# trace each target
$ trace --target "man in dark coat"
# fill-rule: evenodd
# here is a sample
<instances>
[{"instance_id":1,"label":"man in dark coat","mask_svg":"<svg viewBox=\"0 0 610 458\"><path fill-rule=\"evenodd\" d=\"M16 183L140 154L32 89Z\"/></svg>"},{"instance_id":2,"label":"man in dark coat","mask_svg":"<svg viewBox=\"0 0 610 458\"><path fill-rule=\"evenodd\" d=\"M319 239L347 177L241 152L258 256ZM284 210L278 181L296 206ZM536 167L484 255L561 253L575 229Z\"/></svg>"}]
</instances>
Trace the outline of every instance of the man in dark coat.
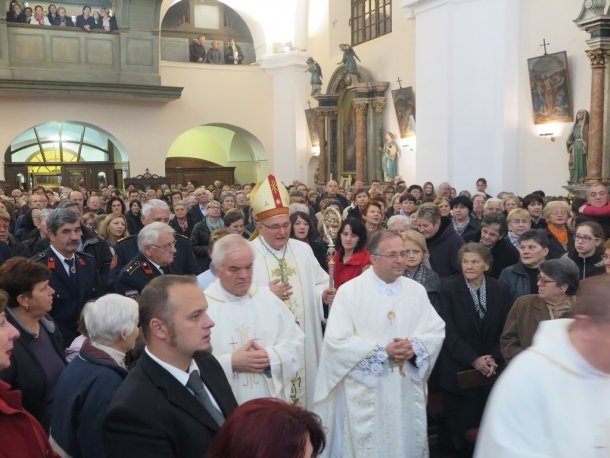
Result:
<instances>
[{"instance_id":1,"label":"man in dark coat","mask_svg":"<svg viewBox=\"0 0 610 458\"><path fill-rule=\"evenodd\" d=\"M190 240L182 235L176 235L176 251L171 268L172 273L179 275L185 274L196 275L200 273L200 269L190 246ZM138 246L138 236L129 236L119 241L115 247L115 255L112 261L111 272L110 271L111 284L115 284L122 269L127 264L137 256L139 251ZM144 204L141 214L142 223L146 226L154 222L162 222L168 225L170 218L170 210L167 203L158 199L152 199Z\"/></svg>"},{"instance_id":2,"label":"man in dark coat","mask_svg":"<svg viewBox=\"0 0 610 458\"><path fill-rule=\"evenodd\" d=\"M190 44L189 49L189 56L190 62L200 63L204 63L206 59L205 40L205 35L200 35L197 39L193 39Z\"/></svg>"},{"instance_id":3,"label":"man in dark coat","mask_svg":"<svg viewBox=\"0 0 610 458\"><path fill-rule=\"evenodd\" d=\"M70 343L78 334L77 329L81 311L84 305L88 300L98 297L100 293L100 284L95 259L86 253L76 252L81 241L81 229L79 215L66 208L53 211L47 220L47 225L50 244L46 250L35 255L32 260L45 264L52 272L49 284L55 291L53 299L53 307L50 314L57 324L64 338L64 342Z\"/></svg>"},{"instance_id":4,"label":"man in dark coat","mask_svg":"<svg viewBox=\"0 0 610 458\"><path fill-rule=\"evenodd\" d=\"M143 334L147 345L141 357L117 391L109 407L104 424L104 446L106 455L115 458L147 458L152 456L160 458L202 458L224 420L238 406L220 363L210 353L210 334L214 323L207 315L207 302L194 277L164 275L152 280L143 291L139 303L139 316Z\"/></svg>"},{"instance_id":5,"label":"man in dark coat","mask_svg":"<svg viewBox=\"0 0 610 458\"><path fill-rule=\"evenodd\" d=\"M119 273L115 287L116 292L133 298L137 297L148 283L154 278L161 275L171 273L170 265L173 261L176 250L175 230L164 223L156 222L144 227L137 236L139 252Z\"/></svg>"}]
</instances>

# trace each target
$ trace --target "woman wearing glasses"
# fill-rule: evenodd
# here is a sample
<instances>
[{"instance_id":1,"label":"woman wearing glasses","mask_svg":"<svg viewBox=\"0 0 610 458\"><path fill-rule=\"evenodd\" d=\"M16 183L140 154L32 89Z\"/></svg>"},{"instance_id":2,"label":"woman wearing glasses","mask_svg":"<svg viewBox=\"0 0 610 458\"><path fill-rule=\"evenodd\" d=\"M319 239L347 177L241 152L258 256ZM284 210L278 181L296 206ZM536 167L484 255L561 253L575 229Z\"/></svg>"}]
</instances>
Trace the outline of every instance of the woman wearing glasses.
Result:
<instances>
[{"instance_id":1,"label":"woman wearing glasses","mask_svg":"<svg viewBox=\"0 0 610 458\"><path fill-rule=\"evenodd\" d=\"M593 221L585 221L578 225L574 237L574 241L575 249L569 252L568 257L574 261L579 269L581 279L605 273L602 256L604 250L602 244L604 240L604 233L601 225Z\"/></svg>"},{"instance_id":2,"label":"woman wearing glasses","mask_svg":"<svg viewBox=\"0 0 610 458\"><path fill-rule=\"evenodd\" d=\"M208 204L207 211L207 215L193 227L190 239L191 247L202 272L208 270L211 259L208 252L209 248L210 234L216 229L224 227L224 222L221 216L221 205L217 200L213 200Z\"/></svg>"},{"instance_id":3,"label":"woman wearing glasses","mask_svg":"<svg viewBox=\"0 0 610 458\"><path fill-rule=\"evenodd\" d=\"M408 230L400 233L403 239L406 256L406 268L403 275L423 285L425 288L431 303L438 312L440 297L440 288L441 284L439 276L430 268L429 257L430 256L424 236L418 232L413 230Z\"/></svg>"},{"instance_id":4,"label":"woman wearing glasses","mask_svg":"<svg viewBox=\"0 0 610 458\"><path fill-rule=\"evenodd\" d=\"M538 325L542 321L560 318L571 308L579 283L580 276L578 268L574 262L566 257L543 262L539 267L540 272L538 278L538 293L519 297L514 303L508 315L500 340L502 355L507 362L522 351L531 346L533 337Z\"/></svg>"},{"instance_id":5,"label":"woman wearing glasses","mask_svg":"<svg viewBox=\"0 0 610 458\"><path fill-rule=\"evenodd\" d=\"M439 383L443 393L447 420L452 441L458 450L467 453L469 447L464 437L467 431L479 425L491 385L462 389L458 385L458 372L477 369L483 377L489 378L495 375L497 368L503 361L500 349L499 340L510 305L508 291L505 285L487 274L493 261L490 249L483 244L470 242L459 248L458 257L462 272L442 283L439 314L446 324L446 337L437 363L439 374Z\"/></svg>"},{"instance_id":6,"label":"woman wearing glasses","mask_svg":"<svg viewBox=\"0 0 610 458\"><path fill-rule=\"evenodd\" d=\"M544 217L547 222L547 230L549 237L549 250L548 259L553 259L558 258L564 255L568 252L574 250L574 238L568 227L568 222L571 215L571 210L569 204L563 201L552 201L547 203L543 210Z\"/></svg>"}]
</instances>

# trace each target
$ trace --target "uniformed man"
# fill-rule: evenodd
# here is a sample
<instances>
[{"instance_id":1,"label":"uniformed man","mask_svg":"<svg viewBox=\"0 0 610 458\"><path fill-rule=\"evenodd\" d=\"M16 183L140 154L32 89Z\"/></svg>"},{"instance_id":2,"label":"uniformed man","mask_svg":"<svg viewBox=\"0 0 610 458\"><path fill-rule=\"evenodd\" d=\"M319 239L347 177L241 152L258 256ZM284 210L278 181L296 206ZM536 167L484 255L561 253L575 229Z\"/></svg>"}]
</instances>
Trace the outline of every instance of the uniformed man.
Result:
<instances>
[{"instance_id":1,"label":"uniformed man","mask_svg":"<svg viewBox=\"0 0 610 458\"><path fill-rule=\"evenodd\" d=\"M90 230L81 223L81 239L78 250L91 255L95 260L102 290L100 294L107 292L112 286L109 281L110 267L113 256L108 243L94 232ZM60 203L58 207L68 209L77 214L80 219L83 215L82 200L82 194L78 192L81 200L65 200ZM74 191L69 194L74 195Z\"/></svg>"},{"instance_id":2,"label":"uniformed man","mask_svg":"<svg viewBox=\"0 0 610 458\"><path fill-rule=\"evenodd\" d=\"M176 253L176 237L175 230L165 223L155 222L144 227L137 236L137 241L139 252L119 273L115 287L116 292L136 299L148 282L157 276L172 273L170 265L173 261Z\"/></svg>"},{"instance_id":3,"label":"uniformed man","mask_svg":"<svg viewBox=\"0 0 610 458\"><path fill-rule=\"evenodd\" d=\"M176 251L172 267L172 273L177 275L188 274L196 275L200 273L199 267L190 247L190 240L182 235L176 234ZM119 241L115 247L115 254L112 262L111 271L111 283L116 284L117 278L123 267L135 257L139 253L137 236L129 236ZM153 199L148 201L143 205L141 213L141 219L144 226L148 225L155 222L161 222L167 225L170 220L170 210L167 203L158 199Z\"/></svg>"},{"instance_id":4,"label":"uniformed man","mask_svg":"<svg viewBox=\"0 0 610 458\"><path fill-rule=\"evenodd\" d=\"M46 265L52 272L49 284L55 291L53 299L53 307L50 313L61 330L64 340L68 344L78 335L77 328L81 311L85 303L99 295L99 279L94 258L90 255L76 251L81 241L81 230L79 216L67 209L56 209L49 216L46 223L50 244L46 250L35 255L32 259Z\"/></svg>"}]
</instances>

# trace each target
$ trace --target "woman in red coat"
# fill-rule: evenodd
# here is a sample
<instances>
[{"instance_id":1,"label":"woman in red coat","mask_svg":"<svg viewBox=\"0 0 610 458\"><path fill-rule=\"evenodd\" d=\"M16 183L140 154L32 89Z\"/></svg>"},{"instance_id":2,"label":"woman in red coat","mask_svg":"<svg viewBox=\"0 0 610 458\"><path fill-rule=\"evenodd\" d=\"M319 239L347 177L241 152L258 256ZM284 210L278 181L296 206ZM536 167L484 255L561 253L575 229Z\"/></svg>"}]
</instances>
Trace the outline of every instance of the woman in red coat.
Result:
<instances>
[{"instance_id":1,"label":"woman in red coat","mask_svg":"<svg viewBox=\"0 0 610 458\"><path fill-rule=\"evenodd\" d=\"M334 258L335 263L334 272L334 285L337 289L343 284L361 274L371 263L368 251L366 247L367 243L367 231L365 226L359 219L353 218L347 218L339 228L336 244L337 249Z\"/></svg>"},{"instance_id":2,"label":"woman in red coat","mask_svg":"<svg viewBox=\"0 0 610 458\"><path fill-rule=\"evenodd\" d=\"M0 457L40 458L47 457L59 457L53 451L48 441L45 431L35 418L23 409L21 401L21 392L12 389L7 383L0 381L0 430L4 439L0 441ZM8 296L5 292L0 290L0 370L7 369L10 365L12 349L15 341L19 336L19 331L6 319L5 310L8 300Z\"/></svg>"}]
</instances>

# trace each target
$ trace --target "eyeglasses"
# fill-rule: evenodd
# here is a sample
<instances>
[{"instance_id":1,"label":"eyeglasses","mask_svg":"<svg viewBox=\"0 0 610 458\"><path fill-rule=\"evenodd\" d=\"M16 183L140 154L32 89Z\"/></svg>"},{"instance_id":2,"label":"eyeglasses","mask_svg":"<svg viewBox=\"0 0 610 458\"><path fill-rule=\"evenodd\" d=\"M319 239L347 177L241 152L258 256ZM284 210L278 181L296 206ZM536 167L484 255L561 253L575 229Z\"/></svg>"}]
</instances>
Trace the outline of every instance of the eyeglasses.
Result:
<instances>
[{"instance_id":1,"label":"eyeglasses","mask_svg":"<svg viewBox=\"0 0 610 458\"><path fill-rule=\"evenodd\" d=\"M575 240L589 243L590 242L594 240L599 240L598 238L587 235L575 234L574 239L575 237Z\"/></svg>"},{"instance_id":2,"label":"eyeglasses","mask_svg":"<svg viewBox=\"0 0 610 458\"><path fill-rule=\"evenodd\" d=\"M553 280L549 280L545 279L539 275L538 274L537 279L538 283L542 286L544 286L549 283L557 283L557 282Z\"/></svg>"},{"instance_id":3,"label":"eyeglasses","mask_svg":"<svg viewBox=\"0 0 610 458\"><path fill-rule=\"evenodd\" d=\"M292 223L288 222L283 224L278 224L268 225L264 223L260 223L265 227L273 231L278 231L282 229L284 230L288 230L290 228L291 224Z\"/></svg>"},{"instance_id":4,"label":"eyeglasses","mask_svg":"<svg viewBox=\"0 0 610 458\"><path fill-rule=\"evenodd\" d=\"M176 244L176 240L175 240L170 243L166 244L162 246L152 245L151 246L162 250L163 251L167 252L171 250Z\"/></svg>"},{"instance_id":5,"label":"eyeglasses","mask_svg":"<svg viewBox=\"0 0 610 458\"><path fill-rule=\"evenodd\" d=\"M392 252L384 254L380 253L374 253L375 256L385 257L393 261L399 258L405 258L410 254L410 250L403 250L405 251L396 252Z\"/></svg>"}]
</instances>

